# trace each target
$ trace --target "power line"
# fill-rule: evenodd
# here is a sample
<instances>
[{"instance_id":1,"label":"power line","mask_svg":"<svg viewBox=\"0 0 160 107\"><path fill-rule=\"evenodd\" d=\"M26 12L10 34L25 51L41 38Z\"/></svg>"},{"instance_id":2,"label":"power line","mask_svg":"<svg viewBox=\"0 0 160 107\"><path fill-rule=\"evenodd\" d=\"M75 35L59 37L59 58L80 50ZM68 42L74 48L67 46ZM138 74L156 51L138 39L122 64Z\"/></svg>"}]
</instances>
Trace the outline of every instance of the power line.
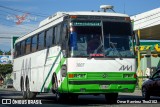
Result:
<instances>
[{"instance_id":1,"label":"power line","mask_svg":"<svg viewBox=\"0 0 160 107\"><path fill-rule=\"evenodd\" d=\"M15 15L15 17L13 16L7 16L4 14L2 14L0 13L1 16L5 16L7 18L8 17L12 17L12 19L18 20ZM39 23L41 21L33 20L31 21L34 22L38 22ZM26 16L26 19L24 21L28 18ZM20 17L21 17L21 16L20 15ZM1 19L2 19L2 18L1 17Z\"/></svg>"},{"instance_id":2,"label":"power line","mask_svg":"<svg viewBox=\"0 0 160 107\"><path fill-rule=\"evenodd\" d=\"M1 16L5 16L5 14L2 14L0 13Z\"/></svg>"},{"instance_id":3,"label":"power line","mask_svg":"<svg viewBox=\"0 0 160 107\"><path fill-rule=\"evenodd\" d=\"M12 37L2 37L0 36L1 39L12 39Z\"/></svg>"},{"instance_id":4,"label":"power line","mask_svg":"<svg viewBox=\"0 0 160 107\"><path fill-rule=\"evenodd\" d=\"M1 10L0 11L1 11L15 16L15 17L17 16L19 16L13 13ZM5 16L7 15L3 14L0 13L1 16ZM35 22L39 22L41 21L33 20ZM28 16L27 15L27 17L28 17ZM37 19L37 18L36 17L36 19Z\"/></svg>"},{"instance_id":5,"label":"power line","mask_svg":"<svg viewBox=\"0 0 160 107\"><path fill-rule=\"evenodd\" d=\"M16 9L4 6L0 5L0 7L6 9L18 12L24 13L28 13L36 16L43 17L48 17L50 15L45 15L41 13L37 13L25 11L24 10Z\"/></svg>"},{"instance_id":6,"label":"power line","mask_svg":"<svg viewBox=\"0 0 160 107\"><path fill-rule=\"evenodd\" d=\"M9 12L2 10L0 10L1 11L9 14L16 15L16 14Z\"/></svg>"},{"instance_id":7,"label":"power line","mask_svg":"<svg viewBox=\"0 0 160 107\"><path fill-rule=\"evenodd\" d=\"M9 21L5 19L1 18L0 19L9 23L15 24L15 22ZM13 25L8 25L1 23L0 24L8 26L13 27ZM16 26L23 29L30 30L30 29L25 28L18 26Z\"/></svg>"},{"instance_id":8,"label":"power line","mask_svg":"<svg viewBox=\"0 0 160 107\"><path fill-rule=\"evenodd\" d=\"M32 29L22 28L24 27L17 26L17 28L19 28L32 31ZM13 27L13 25L1 24L2 25L10 27ZM15 27L15 26L14 25L14 27Z\"/></svg>"}]
</instances>

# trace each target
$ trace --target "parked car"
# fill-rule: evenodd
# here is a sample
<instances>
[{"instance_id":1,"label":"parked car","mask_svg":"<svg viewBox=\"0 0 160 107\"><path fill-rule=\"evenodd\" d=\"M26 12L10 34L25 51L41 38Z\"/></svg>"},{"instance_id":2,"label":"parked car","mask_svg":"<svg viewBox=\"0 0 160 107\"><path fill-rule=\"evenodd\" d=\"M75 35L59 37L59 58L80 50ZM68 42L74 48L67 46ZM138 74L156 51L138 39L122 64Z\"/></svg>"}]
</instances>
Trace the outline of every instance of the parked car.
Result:
<instances>
[{"instance_id":1,"label":"parked car","mask_svg":"<svg viewBox=\"0 0 160 107\"><path fill-rule=\"evenodd\" d=\"M146 99L144 100L149 100L150 98L150 96L160 96L160 70L159 70L152 75L154 76L149 77L149 79L145 81L144 82L142 85L142 96Z\"/></svg>"},{"instance_id":2,"label":"parked car","mask_svg":"<svg viewBox=\"0 0 160 107\"><path fill-rule=\"evenodd\" d=\"M4 84L4 88L13 88L13 80L11 79L10 79L6 80L6 82Z\"/></svg>"}]
</instances>

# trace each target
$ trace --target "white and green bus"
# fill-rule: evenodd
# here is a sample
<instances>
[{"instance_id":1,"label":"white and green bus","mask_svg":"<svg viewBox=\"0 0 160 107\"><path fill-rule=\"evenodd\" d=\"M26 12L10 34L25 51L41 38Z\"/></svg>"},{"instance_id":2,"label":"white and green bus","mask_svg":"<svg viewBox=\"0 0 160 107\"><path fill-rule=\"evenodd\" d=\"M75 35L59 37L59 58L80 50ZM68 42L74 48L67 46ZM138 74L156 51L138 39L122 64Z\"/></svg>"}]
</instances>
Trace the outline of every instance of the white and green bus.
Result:
<instances>
[{"instance_id":1,"label":"white and green bus","mask_svg":"<svg viewBox=\"0 0 160 107\"><path fill-rule=\"evenodd\" d=\"M54 15L49 17L40 23L39 28L23 36L18 38L15 43L13 74L14 85L15 89L23 92L23 98L31 98L35 97L37 93L52 92L56 94L57 101L58 100L70 98L76 99L78 95L87 94L91 94L95 95L100 94L104 94L106 99L110 98L109 99L113 101L117 99L119 92L134 92L136 84L136 59L134 50L133 46L135 45L135 36L133 33L130 18L128 15L118 13L96 12L58 12Z\"/></svg>"}]
</instances>

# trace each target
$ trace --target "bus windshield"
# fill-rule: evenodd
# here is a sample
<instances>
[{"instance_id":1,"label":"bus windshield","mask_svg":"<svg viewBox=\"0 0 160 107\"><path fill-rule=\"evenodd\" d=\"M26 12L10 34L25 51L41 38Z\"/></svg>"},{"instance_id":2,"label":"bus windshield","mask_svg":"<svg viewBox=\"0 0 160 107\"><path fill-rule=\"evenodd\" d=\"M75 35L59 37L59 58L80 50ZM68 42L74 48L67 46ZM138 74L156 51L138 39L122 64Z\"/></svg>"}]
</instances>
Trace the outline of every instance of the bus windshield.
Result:
<instances>
[{"instance_id":1,"label":"bus windshield","mask_svg":"<svg viewBox=\"0 0 160 107\"><path fill-rule=\"evenodd\" d=\"M73 25L72 30L73 28L73 30L70 35L70 51L71 56L76 57L87 57L91 55L92 54L102 54L106 57L133 57L133 53L134 52L130 51L130 46L132 45L131 41L131 27L130 23L114 22L103 22L103 26L100 22L94 23L89 22L89 23L84 22L86 23L81 22L83 23L78 23L78 25Z\"/></svg>"},{"instance_id":2,"label":"bus windshield","mask_svg":"<svg viewBox=\"0 0 160 107\"><path fill-rule=\"evenodd\" d=\"M103 26L104 38L104 50L105 56L116 57L133 57L134 54L133 51L130 50L132 45L132 40L131 35L132 35L131 31L132 32L130 23L118 22L103 22Z\"/></svg>"}]
</instances>

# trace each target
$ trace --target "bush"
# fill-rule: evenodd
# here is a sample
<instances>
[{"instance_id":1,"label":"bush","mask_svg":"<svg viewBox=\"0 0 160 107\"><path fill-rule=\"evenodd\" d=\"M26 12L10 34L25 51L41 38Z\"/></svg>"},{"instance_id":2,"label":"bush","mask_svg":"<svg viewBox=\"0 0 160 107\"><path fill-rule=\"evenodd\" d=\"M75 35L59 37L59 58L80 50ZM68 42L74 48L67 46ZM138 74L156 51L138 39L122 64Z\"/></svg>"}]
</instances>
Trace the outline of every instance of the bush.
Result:
<instances>
[{"instance_id":1,"label":"bush","mask_svg":"<svg viewBox=\"0 0 160 107\"><path fill-rule=\"evenodd\" d=\"M4 79L5 78L7 74L11 74L13 70L12 67L13 67L12 64L0 64L0 77L2 77Z\"/></svg>"}]
</instances>

